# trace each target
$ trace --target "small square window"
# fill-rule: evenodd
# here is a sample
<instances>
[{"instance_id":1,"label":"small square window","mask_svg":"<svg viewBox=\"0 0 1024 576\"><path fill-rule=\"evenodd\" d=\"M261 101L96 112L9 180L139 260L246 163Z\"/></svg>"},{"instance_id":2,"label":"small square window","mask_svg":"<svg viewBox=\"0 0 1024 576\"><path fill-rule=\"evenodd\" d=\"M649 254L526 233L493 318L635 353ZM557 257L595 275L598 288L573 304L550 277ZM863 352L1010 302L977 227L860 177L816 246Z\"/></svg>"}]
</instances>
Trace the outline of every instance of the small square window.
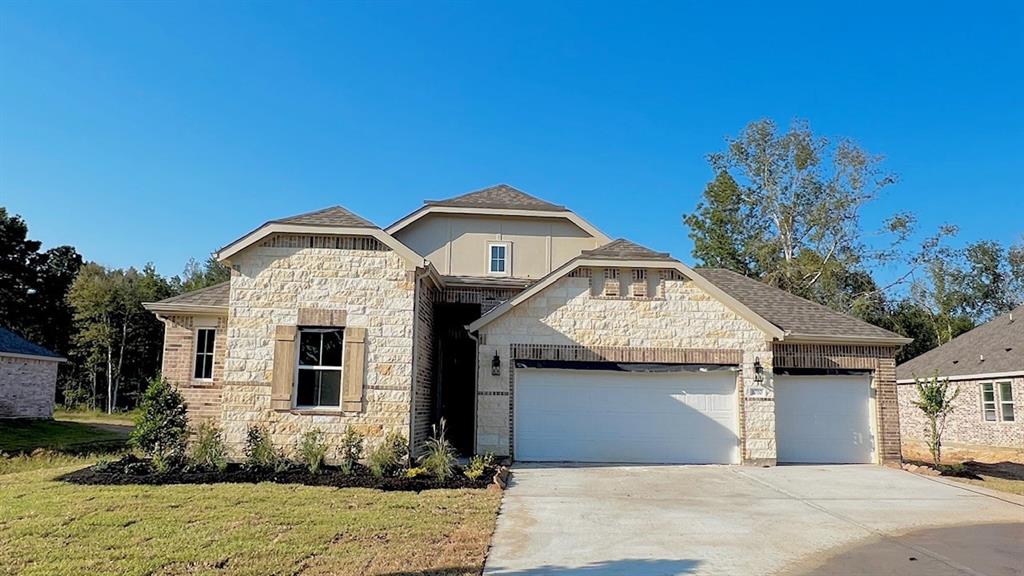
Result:
<instances>
[{"instance_id":1,"label":"small square window","mask_svg":"<svg viewBox=\"0 0 1024 576\"><path fill-rule=\"evenodd\" d=\"M488 270L489 274L509 275L509 243L488 243Z\"/></svg>"}]
</instances>

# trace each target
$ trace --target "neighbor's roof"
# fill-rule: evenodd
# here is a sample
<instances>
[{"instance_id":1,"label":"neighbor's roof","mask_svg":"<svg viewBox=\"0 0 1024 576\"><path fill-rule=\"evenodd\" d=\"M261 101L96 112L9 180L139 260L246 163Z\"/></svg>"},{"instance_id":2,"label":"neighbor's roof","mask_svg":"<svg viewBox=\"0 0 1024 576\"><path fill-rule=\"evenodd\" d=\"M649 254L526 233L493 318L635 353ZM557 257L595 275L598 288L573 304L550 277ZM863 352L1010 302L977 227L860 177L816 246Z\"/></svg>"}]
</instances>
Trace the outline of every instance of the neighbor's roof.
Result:
<instances>
[{"instance_id":1,"label":"neighbor's roof","mask_svg":"<svg viewBox=\"0 0 1024 576\"><path fill-rule=\"evenodd\" d=\"M675 261L668 252L656 252L656 251L623 238L619 238L594 249L581 251L581 258L627 260L660 260Z\"/></svg>"},{"instance_id":2,"label":"neighbor's roof","mask_svg":"<svg viewBox=\"0 0 1024 576\"><path fill-rule=\"evenodd\" d=\"M729 270L718 268L696 268L697 273L768 321L785 331L788 338L817 338L857 340L862 339L889 339L910 341L897 334L787 292Z\"/></svg>"},{"instance_id":3,"label":"neighbor's roof","mask_svg":"<svg viewBox=\"0 0 1024 576\"><path fill-rule=\"evenodd\" d=\"M375 228L378 226L369 221L340 206L334 206L319 210L270 221L268 223L322 226L362 227Z\"/></svg>"},{"instance_id":4,"label":"neighbor's roof","mask_svg":"<svg viewBox=\"0 0 1024 576\"><path fill-rule=\"evenodd\" d=\"M553 204L533 196L506 184L500 184L444 200L430 200L423 202L429 206L459 207L476 208L527 210L556 211L568 211L564 206Z\"/></svg>"},{"instance_id":5,"label":"neighbor's roof","mask_svg":"<svg viewBox=\"0 0 1024 576\"><path fill-rule=\"evenodd\" d=\"M938 372L941 377L962 377L976 375L1024 373L1024 304L1013 310L965 333L944 344L897 366L897 380L908 380L918 377L928 378Z\"/></svg>"},{"instance_id":6,"label":"neighbor's roof","mask_svg":"<svg viewBox=\"0 0 1024 576\"><path fill-rule=\"evenodd\" d=\"M0 327L0 355L10 355L30 357L47 360L60 361L65 359L47 349L31 342L14 333L6 328Z\"/></svg>"},{"instance_id":7,"label":"neighbor's roof","mask_svg":"<svg viewBox=\"0 0 1024 576\"><path fill-rule=\"evenodd\" d=\"M155 312L189 312L193 313L210 312L226 312L229 301L230 280L208 287L188 292L156 302L143 304L146 309Z\"/></svg>"}]
</instances>

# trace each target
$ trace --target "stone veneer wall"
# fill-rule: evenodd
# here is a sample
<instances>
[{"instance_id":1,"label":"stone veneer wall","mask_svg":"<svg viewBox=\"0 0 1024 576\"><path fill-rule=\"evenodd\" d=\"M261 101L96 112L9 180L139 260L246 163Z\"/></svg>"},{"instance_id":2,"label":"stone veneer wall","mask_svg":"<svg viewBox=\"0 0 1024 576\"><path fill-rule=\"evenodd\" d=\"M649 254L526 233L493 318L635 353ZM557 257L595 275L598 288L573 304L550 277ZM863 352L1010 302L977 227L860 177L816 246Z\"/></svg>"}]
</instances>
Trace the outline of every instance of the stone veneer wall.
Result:
<instances>
[{"instance_id":1,"label":"stone veneer wall","mask_svg":"<svg viewBox=\"0 0 1024 576\"><path fill-rule=\"evenodd\" d=\"M227 317L197 317L185 315L176 315L164 318L165 326L162 365L162 376L169 382L175 385L182 395L187 406L187 413L190 423L194 424L205 420L219 422L221 415L221 393L227 344ZM211 381L194 379L195 332L197 328L216 328L214 343L214 362Z\"/></svg>"},{"instance_id":2,"label":"stone veneer wall","mask_svg":"<svg viewBox=\"0 0 1024 576\"><path fill-rule=\"evenodd\" d=\"M953 411L946 421L943 443L949 447L955 446L969 457L971 452L1003 452L995 449L1002 448L1019 451L1024 457L1024 377L955 381L961 390L954 403ZM927 422L920 410L912 404L918 397L914 383L898 384L898 394L901 433L906 442L904 452L907 457L916 458L926 457L927 449L924 444L927 430ZM993 383L1011 381L1015 420L1011 422L983 420L981 383Z\"/></svg>"},{"instance_id":3,"label":"stone veneer wall","mask_svg":"<svg viewBox=\"0 0 1024 576\"><path fill-rule=\"evenodd\" d=\"M326 433L330 460L336 459L337 439L349 424L366 435L370 446L394 429L408 437L410 432L415 286L415 273L407 270L401 257L377 242L285 242L273 239L234 255L230 294L228 346L223 389L222 427L226 443L234 456L240 456L249 424L261 424L267 428L275 445L291 452L302 433L316 426ZM299 308L346 310L348 325L367 328L363 409L359 413L274 411L270 407L275 325L296 325Z\"/></svg>"},{"instance_id":4,"label":"stone veneer wall","mask_svg":"<svg viewBox=\"0 0 1024 576\"><path fill-rule=\"evenodd\" d=\"M51 418L53 414L56 381L59 362L56 361L4 356L0 355L0 418Z\"/></svg>"},{"instance_id":5,"label":"stone veneer wall","mask_svg":"<svg viewBox=\"0 0 1024 576\"><path fill-rule=\"evenodd\" d=\"M754 358L758 358L768 375L772 369L772 347L765 334L686 279L665 279L660 299L591 297L590 277L564 277L482 329L478 371L477 449L501 455L514 454L511 414L510 357L513 345L552 345L588 348L649 349L651 354L671 354L670 348L739 354L743 362L737 384L740 388L741 450L745 462L775 462L774 404L769 398L749 397L742 382L752 382ZM502 361L501 376L492 376L490 363L496 351Z\"/></svg>"}]
</instances>

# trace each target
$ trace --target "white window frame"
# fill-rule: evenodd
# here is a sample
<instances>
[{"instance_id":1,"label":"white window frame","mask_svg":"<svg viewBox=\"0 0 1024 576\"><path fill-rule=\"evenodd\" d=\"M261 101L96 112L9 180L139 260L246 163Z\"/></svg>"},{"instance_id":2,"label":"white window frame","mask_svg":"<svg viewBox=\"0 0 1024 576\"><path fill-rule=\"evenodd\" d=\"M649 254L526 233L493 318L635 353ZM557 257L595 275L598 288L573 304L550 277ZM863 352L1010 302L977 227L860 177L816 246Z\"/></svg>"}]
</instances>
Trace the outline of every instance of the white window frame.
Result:
<instances>
[{"instance_id":1,"label":"white window frame","mask_svg":"<svg viewBox=\"0 0 1024 576\"><path fill-rule=\"evenodd\" d=\"M192 380L198 382L211 382L214 380L213 376L216 351L216 343L217 327L213 326L197 325L193 331L192 361L191 372ZM208 331L212 333L213 341L213 348L211 352L199 352L199 335L201 331ZM210 369L210 378L200 377L196 377L196 370L200 356L205 359L208 357Z\"/></svg>"},{"instance_id":2,"label":"white window frame","mask_svg":"<svg viewBox=\"0 0 1024 576\"><path fill-rule=\"evenodd\" d=\"M299 375L301 370L328 371L339 371L339 384L343 388L344 384L343 379L345 332L344 327L335 327L327 328L309 327L305 328L299 327L296 334L295 355L295 369L293 377L293 406L296 410L311 411L335 411L340 412L342 408L342 399L343 389L339 390L339 396L338 405L298 405L298 395ZM342 338L342 352L340 366L306 366L301 364L301 336L303 332L312 333L328 333L340 330ZM322 362L322 339L321 341L320 357Z\"/></svg>"},{"instance_id":3,"label":"white window frame","mask_svg":"<svg viewBox=\"0 0 1024 576\"><path fill-rule=\"evenodd\" d=\"M511 243L506 241L501 242L488 242L486 250L486 268L489 275L500 276L511 276ZM502 247L504 250L503 263L504 261L504 271L496 271L492 270L492 262L494 259L492 255L492 249L495 247Z\"/></svg>"},{"instance_id":4,"label":"white window frame","mask_svg":"<svg viewBox=\"0 0 1024 576\"><path fill-rule=\"evenodd\" d=\"M996 391L997 409L997 414L999 421L1006 422L1016 422L1012 386L1012 381L1007 380L999 381L993 382ZM1010 399L1004 398L1002 391L1004 385L1008 387L1010 392ZM1008 421L1004 416L1004 406L1010 406L1010 413L1011 417Z\"/></svg>"},{"instance_id":5,"label":"white window frame","mask_svg":"<svg viewBox=\"0 0 1024 576\"><path fill-rule=\"evenodd\" d=\"M998 392L994 382L982 382L980 385L980 395L982 414L982 422L999 422L999 403ZM987 401L985 397L986 393L986 386L992 389L992 401ZM986 410L991 410L994 414L994 418L990 420L986 416Z\"/></svg>"}]
</instances>

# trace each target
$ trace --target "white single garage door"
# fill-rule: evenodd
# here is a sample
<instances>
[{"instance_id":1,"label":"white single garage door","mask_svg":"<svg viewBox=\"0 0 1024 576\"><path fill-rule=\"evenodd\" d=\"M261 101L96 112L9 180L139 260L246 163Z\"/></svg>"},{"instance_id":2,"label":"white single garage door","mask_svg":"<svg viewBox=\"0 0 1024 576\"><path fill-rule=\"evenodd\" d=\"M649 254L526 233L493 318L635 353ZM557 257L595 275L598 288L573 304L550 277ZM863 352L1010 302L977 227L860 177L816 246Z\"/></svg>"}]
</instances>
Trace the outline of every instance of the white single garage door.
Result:
<instances>
[{"instance_id":1,"label":"white single garage door","mask_svg":"<svg viewBox=\"0 0 1024 576\"><path fill-rule=\"evenodd\" d=\"M646 373L594 370L521 368L516 370L516 384L514 396L514 455L520 461L620 462L625 463L738 463L736 375L728 371L701 373L678 372L664 373Z\"/></svg>"},{"instance_id":2,"label":"white single garage door","mask_svg":"<svg viewBox=\"0 0 1024 576\"><path fill-rule=\"evenodd\" d=\"M777 460L781 463L874 463L875 440L872 428L871 407L871 381L868 375L846 376L799 376L777 375L774 379L776 422Z\"/></svg>"}]
</instances>

